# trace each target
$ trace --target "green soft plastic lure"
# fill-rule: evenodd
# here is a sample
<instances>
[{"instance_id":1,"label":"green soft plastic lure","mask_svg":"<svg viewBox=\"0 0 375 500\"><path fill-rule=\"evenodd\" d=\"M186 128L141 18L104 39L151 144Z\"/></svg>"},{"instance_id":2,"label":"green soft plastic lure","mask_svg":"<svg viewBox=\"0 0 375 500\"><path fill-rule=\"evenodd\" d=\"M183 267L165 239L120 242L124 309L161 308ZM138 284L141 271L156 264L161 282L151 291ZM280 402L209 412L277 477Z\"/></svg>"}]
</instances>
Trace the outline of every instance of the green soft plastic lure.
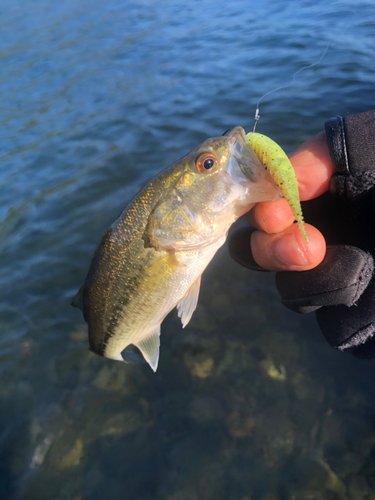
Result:
<instances>
[{"instance_id":1,"label":"green soft plastic lure","mask_svg":"<svg viewBox=\"0 0 375 500\"><path fill-rule=\"evenodd\" d=\"M305 242L310 243L305 229L299 195L297 179L293 168L286 154L278 144L268 137L258 133L252 132L245 135L257 156L273 180L277 185L288 203L297 222L300 231Z\"/></svg>"}]
</instances>

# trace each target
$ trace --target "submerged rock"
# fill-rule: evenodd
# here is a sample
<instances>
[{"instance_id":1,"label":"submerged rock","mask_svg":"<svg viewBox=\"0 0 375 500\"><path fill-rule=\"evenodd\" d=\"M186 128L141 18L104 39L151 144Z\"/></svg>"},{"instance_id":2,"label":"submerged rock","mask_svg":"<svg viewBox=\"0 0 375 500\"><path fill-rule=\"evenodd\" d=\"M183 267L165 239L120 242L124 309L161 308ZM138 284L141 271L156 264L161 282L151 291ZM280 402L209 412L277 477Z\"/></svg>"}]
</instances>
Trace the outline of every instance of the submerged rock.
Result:
<instances>
[{"instance_id":1,"label":"submerged rock","mask_svg":"<svg viewBox=\"0 0 375 500\"><path fill-rule=\"evenodd\" d=\"M77 438L72 448L62 457L59 465L61 469L65 469L80 465L83 455L83 443L81 439Z\"/></svg>"},{"instance_id":2,"label":"submerged rock","mask_svg":"<svg viewBox=\"0 0 375 500\"><path fill-rule=\"evenodd\" d=\"M143 427L149 427L153 423L150 421L146 421L141 413L135 410L128 410L123 412L112 415L108 420L103 423L103 427L100 436L110 436L119 437L124 435L135 431Z\"/></svg>"},{"instance_id":3,"label":"submerged rock","mask_svg":"<svg viewBox=\"0 0 375 500\"><path fill-rule=\"evenodd\" d=\"M347 500L346 488L340 479L332 470L328 464L321 458L311 459L313 458L295 457L294 463L291 471L289 477L287 477L288 493L287 498L325 500L328 498L336 500Z\"/></svg>"},{"instance_id":4,"label":"submerged rock","mask_svg":"<svg viewBox=\"0 0 375 500\"><path fill-rule=\"evenodd\" d=\"M223 416L223 412L219 401L212 397L198 396L192 400L190 407L190 414L193 420L199 423L204 423L212 421L221 419Z\"/></svg>"},{"instance_id":5,"label":"submerged rock","mask_svg":"<svg viewBox=\"0 0 375 500\"><path fill-rule=\"evenodd\" d=\"M41 443L38 444L34 450L31 460L30 466L31 468L35 468L41 465L43 462L47 453L49 450L52 442L52 438L50 436L46 436Z\"/></svg>"},{"instance_id":6,"label":"submerged rock","mask_svg":"<svg viewBox=\"0 0 375 500\"><path fill-rule=\"evenodd\" d=\"M269 378L276 381L285 382L287 378L285 366L281 364L277 367L271 357L267 357L267 358L261 361L259 365L264 374Z\"/></svg>"},{"instance_id":7,"label":"submerged rock","mask_svg":"<svg viewBox=\"0 0 375 500\"><path fill-rule=\"evenodd\" d=\"M204 379L210 376L214 367L214 361L212 357L210 357L205 353L194 356L187 354L184 355L184 360L187 367L192 375L197 378Z\"/></svg>"},{"instance_id":8,"label":"submerged rock","mask_svg":"<svg viewBox=\"0 0 375 500\"><path fill-rule=\"evenodd\" d=\"M115 392L120 391L126 396L130 395L134 392L134 388L130 377L128 374L127 367L122 365L121 363L112 363L110 364L104 361L104 365L97 374L92 383L98 388L107 391Z\"/></svg>"},{"instance_id":9,"label":"submerged rock","mask_svg":"<svg viewBox=\"0 0 375 500\"><path fill-rule=\"evenodd\" d=\"M241 415L239 411L233 411L225 420L226 427L230 436L234 439L238 439L245 438L252 435L256 422L255 418L248 416Z\"/></svg>"}]
</instances>

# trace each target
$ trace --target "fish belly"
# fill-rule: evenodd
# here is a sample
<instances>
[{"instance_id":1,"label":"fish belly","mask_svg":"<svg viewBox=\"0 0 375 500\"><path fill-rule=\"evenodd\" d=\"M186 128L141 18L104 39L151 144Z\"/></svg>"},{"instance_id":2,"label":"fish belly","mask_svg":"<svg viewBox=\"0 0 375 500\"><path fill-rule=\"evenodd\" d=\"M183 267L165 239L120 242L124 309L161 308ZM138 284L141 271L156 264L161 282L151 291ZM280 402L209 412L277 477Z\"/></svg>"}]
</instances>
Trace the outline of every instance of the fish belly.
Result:
<instances>
[{"instance_id":1,"label":"fish belly","mask_svg":"<svg viewBox=\"0 0 375 500\"><path fill-rule=\"evenodd\" d=\"M129 344L136 344L144 338L149 336L159 329L162 322L167 315L181 300L188 292L191 287L201 275L217 251L225 241L225 236L214 244L201 250L184 252L182 251L171 254L167 253L163 257L156 260L145 268L132 297L122 309L117 318L117 323L107 341L102 355L118 360L118 356Z\"/></svg>"}]
</instances>

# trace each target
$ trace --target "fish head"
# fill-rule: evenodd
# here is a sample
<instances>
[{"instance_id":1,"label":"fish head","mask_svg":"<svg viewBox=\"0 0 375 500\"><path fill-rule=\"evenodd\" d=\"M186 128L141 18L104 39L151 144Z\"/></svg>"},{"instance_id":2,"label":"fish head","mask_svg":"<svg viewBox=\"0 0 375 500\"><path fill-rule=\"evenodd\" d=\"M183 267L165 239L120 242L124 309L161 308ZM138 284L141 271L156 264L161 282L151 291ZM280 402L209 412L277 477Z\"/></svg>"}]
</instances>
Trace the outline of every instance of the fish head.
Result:
<instances>
[{"instance_id":1,"label":"fish head","mask_svg":"<svg viewBox=\"0 0 375 500\"><path fill-rule=\"evenodd\" d=\"M196 248L210 245L225 235L234 221L249 210L257 202L275 199L281 196L281 192L268 174L246 138L244 128L236 127L222 136L208 139L168 169L174 180L168 192L163 195L154 213L154 237L162 248L178 250Z\"/></svg>"}]
</instances>

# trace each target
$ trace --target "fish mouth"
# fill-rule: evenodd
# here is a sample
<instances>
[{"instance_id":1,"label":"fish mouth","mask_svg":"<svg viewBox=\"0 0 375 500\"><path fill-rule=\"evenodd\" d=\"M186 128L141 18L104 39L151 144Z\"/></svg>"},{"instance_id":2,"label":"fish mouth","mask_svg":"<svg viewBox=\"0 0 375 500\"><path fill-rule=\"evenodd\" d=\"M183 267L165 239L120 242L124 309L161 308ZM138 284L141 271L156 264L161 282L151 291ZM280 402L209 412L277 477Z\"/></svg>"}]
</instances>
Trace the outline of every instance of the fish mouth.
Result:
<instances>
[{"instance_id":1,"label":"fish mouth","mask_svg":"<svg viewBox=\"0 0 375 500\"><path fill-rule=\"evenodd\" d=\"M227 171L231 176L234 181L241 185L245 183L249 180L252 182L256 182L260 175L263 179L265 170L262 164L247 140L244 129L238 125L226 134L228 141L230 154L229 158Z\"/></svg>"},{"instance_id":2,"label":"fish mouth","mask_svg":"<svg viewBox=\"0 0 375 500\"><path fill-rule=\"evenodd\" d=\"M227 163L225 170L236 184L248 190L252 202L255 202L279 198L282 194L269 175L247 139L243 127L237 126L225 134L228 141L229 153Z\"/></svg>"}]
</instances>

